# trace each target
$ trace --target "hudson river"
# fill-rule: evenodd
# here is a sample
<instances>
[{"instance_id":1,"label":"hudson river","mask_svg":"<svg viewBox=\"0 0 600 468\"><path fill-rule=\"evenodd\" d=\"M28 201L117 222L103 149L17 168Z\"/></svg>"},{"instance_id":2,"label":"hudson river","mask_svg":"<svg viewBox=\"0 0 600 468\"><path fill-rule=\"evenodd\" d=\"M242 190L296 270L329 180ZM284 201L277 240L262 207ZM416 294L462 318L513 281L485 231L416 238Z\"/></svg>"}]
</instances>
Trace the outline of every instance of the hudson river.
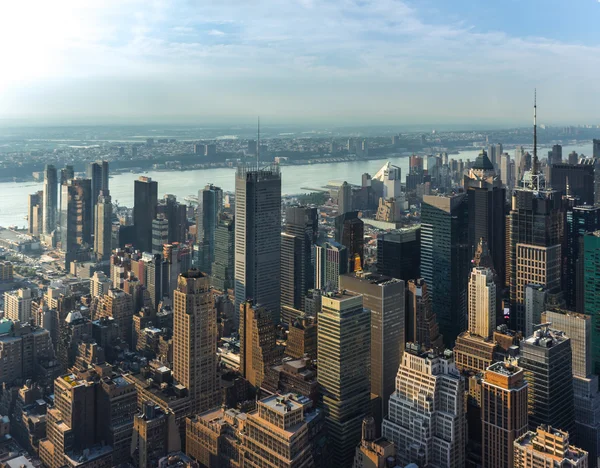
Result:
<instances>
[{"instance_id":1,"label":"hudson river","mask_svg":"<svg viewBox=\"0 0 600 468\"><path fill-rule=\"evenodd\" d=\"M320 188L332 180L345 181L359 185L361 181L361 175L366 172L374 175L387 160L377 160L293 166L282 166L282 194L296 194L308 192L301 187ZM235 169L225 168L183 171L149 171L143 175L158 181L159 198L166 194L175 194L180 201L189 194L197 195L199 189L210 183L219 186L225 191L234 191ZM42 182L31 182L11 183L0 183L0 226L6 227L13 225L22 227L27 225L28 195L42 189ZM133 206L133 181L143 174L122 173L113 175L108 184L113 201L118 201L119 205ZM593 144L589 143L575 146L563 146L563 158L566 159L571 150L591 157ZM397 157L388 159L391 163L401 167L403 180L408 171L409 157ZM474 160L479 153L479 149L449 155L449 158ZM548 150L547 148L539 148L540 158L544 158ZM514 158L514 150L507 150ZM524 149L531 151L528 147Z\"/></svg>"}]
</instances>

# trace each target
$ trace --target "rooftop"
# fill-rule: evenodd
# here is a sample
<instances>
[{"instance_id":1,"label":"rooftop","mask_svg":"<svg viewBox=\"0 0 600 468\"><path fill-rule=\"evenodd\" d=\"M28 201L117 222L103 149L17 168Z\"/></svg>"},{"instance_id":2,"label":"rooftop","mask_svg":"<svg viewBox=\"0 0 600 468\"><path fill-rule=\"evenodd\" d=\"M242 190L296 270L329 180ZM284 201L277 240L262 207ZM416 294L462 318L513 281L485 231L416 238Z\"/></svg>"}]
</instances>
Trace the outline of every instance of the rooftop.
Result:
<instances>
[{"instance_id":1,"label":"rooftop","mask_svg":"<svg viewBox=\"0 0 600 468\"><path fill-rule=\"evenodd\" d=\"M522 370L518 367L510 363L502 362L497 362L488 367L487 371L490 371L507 376L512 376L516 374Z\"/></svg>"}]
</instances>

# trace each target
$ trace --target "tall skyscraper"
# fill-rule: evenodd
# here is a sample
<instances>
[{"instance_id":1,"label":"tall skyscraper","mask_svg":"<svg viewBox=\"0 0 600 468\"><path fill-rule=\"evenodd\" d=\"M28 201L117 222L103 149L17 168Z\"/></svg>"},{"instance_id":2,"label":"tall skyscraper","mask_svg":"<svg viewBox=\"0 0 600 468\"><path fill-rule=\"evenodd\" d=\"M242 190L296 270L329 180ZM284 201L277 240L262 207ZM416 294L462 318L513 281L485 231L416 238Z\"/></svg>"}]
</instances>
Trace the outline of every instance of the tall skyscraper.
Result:
<instances>
[{"instance_id":1,"label":"tall skyscraper","mask_svg":"<svg viewBox=\"0 0 600 468\"><path fill-rule=\"evenodd\" d=\"M208 410L219 404L220 400L219 388L217 378L217 324L216 311L210 291L209 277L198 270L193 269L180 275L177 288L173 294L173 310L174 314L173 331L173 375L177 381L188 389L192 405L191 412L195 414Z\"/></svg>"},{"instance_id":2,"label":"tall skyscraper","mask_svg":"<svg viewBox=\"0 0 600 468\"><path fill-rule=\"evenodd\" d=\"M353 204L352 203L352 188L345 180L340 187L338 191L338 215L342 215L348 212L352 211Z\"/></svg>"},{"instance_id":3,"label":"tall skyscraper","mask_svg":"<svg viewBox=\"0 0 600 468\"><path fill-rule=\"evenodd\" d=\"M198 266L201 271L211 274L212 264L215 260L215 233L223 207L223 193L222 189L211 184L207 184L198 194L197 228L198 250Z\"/></svg>"},{"instance_id":4,"label":"tall skyscraper","mask_svg":"<svg viewBox=\"0 0 600 468\"><path fill-rule=\"evenodd\" d=\"M91 306L93 320L103 317L110 317L118 324L119 336L122 340L130 344L132 343L133 335L133 317L134 313L132 296L120 289L111 288L106 295L95 298Z\"/></svg>"},{"instance_id":5,"label":"tall skyscraper","mask_svg":"<svg viewBox=\"0 0 600 468\"><path fill-rule=\"evenodd\" d=\"M282 244L281 259L281 287L282 305L293 307L300 310L304 310L304 304L307 291L314 288L314 270L311 257L312 247L316 242L318 237L318 216L317 209L300 206L294 206L286 208L285 230L282 234L281 240Z\"/></svg>"},{"instance_id":6,"label":"tall skyscraper","mask_svg":"<svg viewBox=\"0 0 600 468\"><path fill-rule=\"evenodd\" d=\"M471 259L480 240L484 239L487 243L494 263L494 270L503 279L505 268L505 252L506 248L505 237L505 214L506 192L503 182L497 174L486 153L482 151L476 160L468 175L464 176L464 187L467 192L468 214L468 237L471 250Z\"/></svg>"},{"instance_id":7,"label":"tall skyscraper","mask_svg":"<svg viewBox=\"0 0 600 468\"><path fill-rule=\"evenodd\" d=\"M411 279L420 278L421 226L416 226L378 235L377 240L377 272L384 275L400 279L406 282Z\"/></svg>"},{"instance_id":8,"label":"tall skyscraper","mask_svg":"<svg viewBox=\"0 0 600 468\"><path fill-rule=\"evenodd\" d=\"M152 221L156 218L158 198L158 182L154 181L150 177L140 176L140 178L134 182L134 205L133 214L136 240L135 247L142 252L150 252L152 248Z\"/></svg>"},{"instance_id":9,"label":"tall skyscraper","mask_svg":"<svg viewBox=\"0 0 600 468\"><path fill-rule=\"evenodd\" d=\"M158 214L156 219L152 220L152 245L151 254L158 254L163 252L163 246L169 243L168 239L169 229L169 224L167 219L162 214Z\"/></svg>"},{"instance_id":10,"label":"tall skyscraper","mask_svg":"<svg viewBox=\"0 0 600 468\"><path fill-rule=\"evenodd\" d=\"M234 287L234 255L235 257L234 243L235 225L233 219L221 219L218 223L215 229L214 242L214 261L211 270L211 283L213 287L220 291L224 292Z\"/></svg>"},{"instance_id":11,"label":"tall skyscraper","mask_svg":"<svg viewBox=\"0 0 600 468\"><path fill-rule=\"evenodd\" d=\"M513 165L509 153L502 153L500 161L500 174L501 180L503 185L508 188L512 188L514 181L514 175L512 172Z\"/></svg>"},{"instance_id":12,"label":"tall skyscraper","mask_svg":"<svg viewBox=\"0 0 600 468\"><path fill-rule=\"evenodd\" d=\"M558 144L554 144L556 145L553 145L552 150L548 152L548 165L551 166L555 164L561 164L562 162L562 146Z\"/></svg>"},{"instance_id":13,"label":"tall skyscraper","mask_svg":"<svg viewBox=\"0 0 600 468\"><path fill-rule=\"evenodd\" d=\"M61 248L65 253L65 268L68 270L72 261L76 260L80 251L84 252L88 246L92 246L92 216L90 199L91 195L90 183L90 179L69 179L67 183L61 186L62 191L61 202Z\"/></svg>"},{"instance_id":14,"label":"tall skyscraper","mask_svg":"<svg viewBox=\"0 0 600 468\"><path fill-rule=\"evenodd\" d=\"M355 449L360 440L362 420L369 411L370 393L369 375L370 361L370 312L363 308L363 297L346 294L330 294L322 297L322 308L318 316L318 327L317 352L319 367L317 378L322 393L322 406L325 416L325 422L328 433L332 458L341 466L350 466L354 456Z\"/></svg>"},{"instance_id":15,"label":"tall skyscraper","mask_svg":"<svg viewBox=\"0 0 600 468\"><path fill-rule=\"evenodd\" d=\"M521 354L520 365L525 372L525 377L529 384L530 393L528 406L529 420L529 428L532 430L543 424L551 425L571 433L574 428L574 411L571 340L561 331L550 329L548 324L542 324L534 333L534 335L523 340L520 344Z\"/></svg>"},{"instance_id":16,"label":"tall skyscraper","mask_svg":"<svg viewBox=\"0 0 600 468\"><path fill-rule=\"evenodd\" d=\"M404 349L405 325L405 285L404 281L372 273L343 274L340 278L340 289L345 290L363 297L363 306L371 311L371 347L370 354L371 358L370 369L371 394L378 396L381 400L381 406L375 415L377 423L381 423L381 417L386 416L390 396L393 392L395 387L394 382L400 362L400 357Z\"/></svg>"},{"instance_id":17,"label":"tall skyscraper","mask_svg":"<svg viewBox=\"0 0 600 468\"><path fill-rule=\"evenodd\" d=\"M348 249L344 246L334 241L322 243L322 245L314 245L314 266L315 288L318 289L332 291L337 291L339 287L339 276L348 272Z\"/></svg>"},{"instance_id":18,"label":"tall skyscraper","mask_svg":"<svg viewBox=\"0 0 600 468\"><path fill-rule=\"evenodd\" d=\"M438 351L443 348L443 338L440 334L436 315L432 308L432 304L427 285L423 279L420 278L415 280L409 280L407 284L407 308L406 312L407 320L406 341L415 343L426 349L432 349Z\"/></svg>"},{"instance_id":19,"label":"tall skyscraper","mask_svg":"<svg viewBox=\"0 0 600 468\"><path fill-rule=\"evenodd\" d=\"M101 191L107 196L109 193L109 168L108 161L98 161L89 163L87 168L86 177L91 180L91 204L90 208L92 213L94 213ZM92 230L95 230L95 220L93 220Z\"/></svg>"},{"instance_id":20,"label":"tall skyscraper","mask_svg":"<svg viewBox=\"0 0 600 468\"><path fill-rule=\"evenodd\" d=\"M494 273L488 268L477 267L472 270L469 281L468 290L468 329L470 333L478 335L482 337L490 337L496 325L496 285L494 281Z\"/></svg>"},{"instance_id":21,"label":"tall skyscraper","mask_svg":"<svg viewBox=\"0 0 600 468\"><path fill-rule=\"evenodd\" d=\"M28 234L37 237L42 233L43 229L43 191L39 191L29 195L28 200Z\"/></svg>"},{"instance_id":22,"label":"tall skyscraper","mask_svg":"<svg viewBox=\"0 0 600 468\"><path fill-rule=\"evenodd\" d=\"M109 194L101 191L97 201L95 215L94 246L94 252L98 260L105 261L110 258L112 251L112 202Z\"/></svg>"},{"instance_id":23,"label":"tall skyscraper","mask_svg":"<svg viewBox=\"0 0 600 468\"><path fill-rule=\"evenodd\" d=\"M384 199L395 198L401 195L402 191L401 186L401 169L397 166L392 165L388 160L372 178L383 183L383 191L382 196Z\"/></svg>"},{"instance_id":24,"label":"tall skyscraper","mask_svg":"<svg viewBox=\"0 0 600 468\"><path fill-rule=\"evenodd\" d=\"M593 139L593 158L600 158L600 139Z\"/></svg>"},{"instance_id":25,"label":"tall skyscraper","mask_svg":"<svg viewBox=\"0 0 600 468\"><path fill-rule=\"evenodd\" d=\"M353 211L338 215L335 219L335 241L347 248L348 256L348 272L361 271L364 264L364 222L358 216L358 211Z\"/></svg>"},{"instance_id":26,"label":"tall skyscraper","mask_svg":"<svg viewBox=\"0 0 600 468\"><path fill-rule=\"evenodd\" d=\"M525 288L525 326L523 330L525 336L529 336L533 335L535 326L543 323L541 319L542 312L545 310L547 297L548 297L548 289L538 284L528 284Z\"/></svg>"},{"instance_id":27,"label":"tall skyscraper","mask_svg":"<svg viewBox=\"0 0 600 468\"><path fill-rule=\"evenodd\" d=\"M421 349L418 345L409 344L402 356L402 361L396 380L396 391L392 394L389 404L389 415L383 422L382 435L395 444L397 461L403 466L413 462L419 466L442 466L450 468L461 468L465 466L466 424L464 405L464 382L454 364L451 351L447 351L442 355Z\"/></svg>"},{"instance_id":28,"label":"tall skyscraper","mask_svg":"<svg viewBox=\"0 0 600 468\"><path fill-rule=\"evenodd\" d=\"M236 172L235 187L236 196L235 215L235 303L236 311L245 300L252 299L256 305L264 306L275 323L279 322L281 293L280 284L281 254L281 176L277 166L253 170L245 166L240 166Z\"/></svg>"},{"instance_id":29,"label":"tall skyscraper","mask_svg":"<svg viewBox=\"0 0 600 468\"><path fill-rule=\"evenodd\" d=\"M43 201L43 234L51 234L57 226L57 213L58 209L57 194L58 187L57 186L57 172L55 166L51 165L46 165L44 172Z\"/></svg>"},{"instance_id":30,"label":"tall skyscraper","mask_svg":"<svg viewBox=\"0 0 600 468\"><path fill-rule=\"evenodd\" d=\"M583 294L584 308L584 313L592 317L593 330L592 335L592 339L593 349L592 353L593 365L593 371L596 375L600 374L600 294L597 293L600 288L600 230L585 234L583 238L583 258L584 264L583 268L584 288Z\"/></svg>"},{"instance_id":31,"label":"tall skyscraper","mask_svg":"<svg viewBox=\"0 0 600 468\"><path fill-rule=\"evenodd\" d=\"M490 366L485 372L482 382L482 392L481 396L482 404L482 466L490 468L513 468L514 452L513 445L514 441L528 430L528 415L527 411L528 385L524 378L524 371L513 363L498 362Z\"/></svg>"},{"instance_id":32,"label":"tall skyscraper","mask_svg":"<svg viewBox=\"0 0 600 468\"><path fill-rule=\"evenodd\" d=\"M561 195L566 195L568 188L569 195L579 198L579 203L583 205L594 205L595 179L595 170L594 165L582 164L573 165L564 163L556 163L551 166L549 184L553 190L559 191Z\"/></svg>"},{"instance_id":33,"label":"tall skyscraper","mask_svg":"<svg viewBox=\"0 0 600 468\"><path fill-rule=\"evenodd\" d=\"M548 425L540 425L534 430L528 431L517 439L514 443L514 461L513 468L560 467L575 467L584 468L591 466L588 461L588 453L570 444L569 434L567 431Z\"/></svg>"},{"instance_id":34,"label":"tall skyscraper","mask_svg":"<svg viewBox=\"0 0 600 468\"><path fill-rule=\"evenodd\" d=\"M433 307L437 315L441 333L444 337L444 342L447 347L452 347L456 338L467 327L467 311L466 302L468 275L472 254L468 239L468 208L467 197L465 193L448 196L424 196L421 214L421 273L429 289Z\"/></svg>"}]
</instances>

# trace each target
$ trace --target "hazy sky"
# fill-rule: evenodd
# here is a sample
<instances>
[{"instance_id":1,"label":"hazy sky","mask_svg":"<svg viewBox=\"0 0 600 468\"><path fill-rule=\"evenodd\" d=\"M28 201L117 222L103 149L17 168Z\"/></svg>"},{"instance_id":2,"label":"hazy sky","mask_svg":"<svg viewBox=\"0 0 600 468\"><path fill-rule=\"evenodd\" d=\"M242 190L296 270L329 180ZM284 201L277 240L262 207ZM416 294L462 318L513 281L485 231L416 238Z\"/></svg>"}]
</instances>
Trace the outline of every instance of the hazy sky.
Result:
<instances>
[{"instance_id":1,"label":"hazy sky","mask_svg":"<svg viewBox=\"0 0 600 468\"><path fill-rule=\"evenodd\" d=\"M529 123L533 88L538 87L539 121L550 123L600 123L600 40L597 33L600 16L600 0L192 0L20 0L0 2L0 118L27 117L75 120L96 117L153 121L246 122L260 114L266 122L315 122L375 124L444 123Z\"/></svg>"}]
</instances>

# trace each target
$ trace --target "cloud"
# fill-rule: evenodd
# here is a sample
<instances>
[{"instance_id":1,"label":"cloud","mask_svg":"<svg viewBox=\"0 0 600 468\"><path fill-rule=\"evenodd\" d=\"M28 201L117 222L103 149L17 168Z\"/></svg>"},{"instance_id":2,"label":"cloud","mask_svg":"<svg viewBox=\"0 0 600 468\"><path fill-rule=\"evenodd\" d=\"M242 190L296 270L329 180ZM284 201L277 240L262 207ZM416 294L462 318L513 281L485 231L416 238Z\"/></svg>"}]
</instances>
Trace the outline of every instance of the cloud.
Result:
<instances>
[{"instance_id":1,"label":"cloud","mask_svg":"<svg viewBox=\"0 0 600 468\"><path fill-rule=\"evenodd\" d=\"M212 36L225 36L225 34L223 31L215 29L212 29L208 31L208 34Z\"/></svg>"}]
</instances>

